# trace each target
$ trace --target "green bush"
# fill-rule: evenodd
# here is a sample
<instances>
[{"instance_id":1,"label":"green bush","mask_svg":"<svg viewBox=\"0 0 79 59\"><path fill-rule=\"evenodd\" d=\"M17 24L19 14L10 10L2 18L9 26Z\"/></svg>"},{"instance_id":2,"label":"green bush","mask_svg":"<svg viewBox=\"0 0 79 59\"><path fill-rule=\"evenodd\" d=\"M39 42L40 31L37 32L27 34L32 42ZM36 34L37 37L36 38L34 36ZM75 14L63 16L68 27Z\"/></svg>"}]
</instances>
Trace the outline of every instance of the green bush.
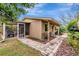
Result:
<instances>
[{"instance_id":1,"label":"green bush","mask_svg":"<svg viewBox=\"0 0 79 59\"><path fill-rule=\"evenodd\" d=\"M79 40L79 32L71 31L73 32L68 33L68 38L73 39Z\"/></svg>"},{"instance_id":2,"label":"green bush","mask_svg":"<svg viewBox=\"0 0 79 59\"><path fill-rule=\"evenodd\" d=\"M77 55L79 55L79 32L77 32L71 31L73 32L69 32L68 35L68 40L67 40L69 45L71 45L74 49Z\"/></svg>"},{"instance_id":3,"label":"green bush","mask_svg":"<svg viewBox=\"0 0 79 59\"><path fill-rule=\"evenodd\" d=\"M65 32L66 32L66 30L64 26L61 26L59 31L60 33L61 34Z\"/></svg>"},{"instance_id":4,"label":"green bush","mask_svg":"<svg viewBox=\"0 0 79 59\"><path fill-rule=\"evenodd\" d=\"M79 32L75 32L74 34L76 35L74 35L77 40L79 40Z\"/></svg>"},{"instance_id":5,"label":"green bush","mask_svg":"<svg viewBox=\"0 0 79 59\"><path fill-rule=\"evenodd\" d=\"M68 34L68 40L67 40L69 45L71 45L74 49L77 55L79 55L79 32L75 31L79 29L76 28L78 28L77 23L79 20L79 14L72 22L72 20L67 24L66 29L66 30ZM75 26L75 29L72 27Z\"/></svg>"},{"instance_id":6,"label":"green bush","mask_svg":"<svg viewBox=\"0 0 79 59\"><path fill-rule=\"evenodd\" d=\"M73 47L75 51L76 55L79 55L79 40L73 39L68 39L68 41L69 45Z\"/></svg>"}]
</instances>

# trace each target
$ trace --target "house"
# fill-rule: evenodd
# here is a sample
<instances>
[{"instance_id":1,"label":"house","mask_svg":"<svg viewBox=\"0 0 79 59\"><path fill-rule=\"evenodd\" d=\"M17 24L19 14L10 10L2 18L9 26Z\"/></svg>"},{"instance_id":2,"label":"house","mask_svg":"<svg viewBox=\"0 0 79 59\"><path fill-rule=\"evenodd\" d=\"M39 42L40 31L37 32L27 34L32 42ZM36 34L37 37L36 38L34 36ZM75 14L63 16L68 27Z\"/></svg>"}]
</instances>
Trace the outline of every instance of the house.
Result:
<instances>
[{"instance_id":1,"label":"house","mask_svg":"<svg viewBox=\"0 0 79 59\"><path fill-rule=\"evenodd\" d=\"M60 24L55 20L51 18L37 18L27 17L23 19L23 23L25 23L25 35L26 35L33 38L41 40L50 40L51 37L55 37L55 35L59 35L59 28Z\"/></svg>"},{"instance_id":2,"label":"house","mask_svg":"<svg viewBox=\"0 0 79 59\"><path fill-rule=\"evenodd\" d=\"M52 38L57 36L58 34L59 36L59 30L60 24L55 20L51 18L37 18L27 17L23 19L24 20L16 23L16 26L17 30L16 28L17 32L17 38L29 37L37 39L43 41L47 40L48 41ZM6 26L4 23L3 28L3 38L7 37L6 36L5 31L6 33L5 29L6 30L5 26Z\"/></svg>"}]
</instances>

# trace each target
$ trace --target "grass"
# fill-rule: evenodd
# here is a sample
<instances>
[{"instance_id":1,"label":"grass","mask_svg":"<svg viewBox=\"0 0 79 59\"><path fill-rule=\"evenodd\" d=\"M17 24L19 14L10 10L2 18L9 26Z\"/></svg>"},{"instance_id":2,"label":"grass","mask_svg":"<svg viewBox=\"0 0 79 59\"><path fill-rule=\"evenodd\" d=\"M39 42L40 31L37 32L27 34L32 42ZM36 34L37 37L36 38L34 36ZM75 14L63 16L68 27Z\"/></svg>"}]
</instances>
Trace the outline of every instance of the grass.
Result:
<instances>
[{"instance_id":1,"label":"grass","mask_svg":"<svg viewBox=\"0 0 79 59\"><path fill-rule=\"evenodd\" d=\"M0 56L40 56L42 54L40 52L30 47L29 47L26 45L22 43L18 40L16 38L14 39L9 39L2 43L0 43Z\"/></svg>"}]
</instances>

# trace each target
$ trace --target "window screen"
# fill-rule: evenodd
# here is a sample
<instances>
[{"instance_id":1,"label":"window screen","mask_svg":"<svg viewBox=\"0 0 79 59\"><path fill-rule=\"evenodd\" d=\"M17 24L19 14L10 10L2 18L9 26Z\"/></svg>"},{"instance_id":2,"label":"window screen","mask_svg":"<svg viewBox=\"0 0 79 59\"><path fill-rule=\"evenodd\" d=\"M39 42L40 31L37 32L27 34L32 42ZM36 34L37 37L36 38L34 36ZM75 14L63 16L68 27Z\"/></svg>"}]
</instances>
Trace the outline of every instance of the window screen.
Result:
<instances>
[{"instance_id":1,"label":"window screen","mask_svg":"<svg viewBox=\"0 0 79 59\"><path fill-rule=\"evenodd\" d=\"M45 24L45 31L48 31L48 26L49 25Z\"/></svg>"}]
</instances>

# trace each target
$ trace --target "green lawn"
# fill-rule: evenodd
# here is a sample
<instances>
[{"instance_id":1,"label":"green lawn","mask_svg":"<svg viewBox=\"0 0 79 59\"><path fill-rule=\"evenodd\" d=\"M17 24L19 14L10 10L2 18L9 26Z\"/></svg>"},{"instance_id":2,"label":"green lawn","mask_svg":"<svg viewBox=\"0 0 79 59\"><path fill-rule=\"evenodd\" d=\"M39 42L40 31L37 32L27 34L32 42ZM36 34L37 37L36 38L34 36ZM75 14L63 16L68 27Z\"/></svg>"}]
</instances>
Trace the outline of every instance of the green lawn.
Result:
<instances>
[{"instance_id":1,"label":"green lawn","mask_svg":"<svg viewBox=\"0 0 79 59\"><path fill-rule=\"evenodd\" d=\"M40 52L34 49L29 47L26 45L22 43L18 40L16 39L11 39L7 40L5 42L1 43L0 44L0 56L40 56L41 55Z\"/></svg>"}]
</instances>

